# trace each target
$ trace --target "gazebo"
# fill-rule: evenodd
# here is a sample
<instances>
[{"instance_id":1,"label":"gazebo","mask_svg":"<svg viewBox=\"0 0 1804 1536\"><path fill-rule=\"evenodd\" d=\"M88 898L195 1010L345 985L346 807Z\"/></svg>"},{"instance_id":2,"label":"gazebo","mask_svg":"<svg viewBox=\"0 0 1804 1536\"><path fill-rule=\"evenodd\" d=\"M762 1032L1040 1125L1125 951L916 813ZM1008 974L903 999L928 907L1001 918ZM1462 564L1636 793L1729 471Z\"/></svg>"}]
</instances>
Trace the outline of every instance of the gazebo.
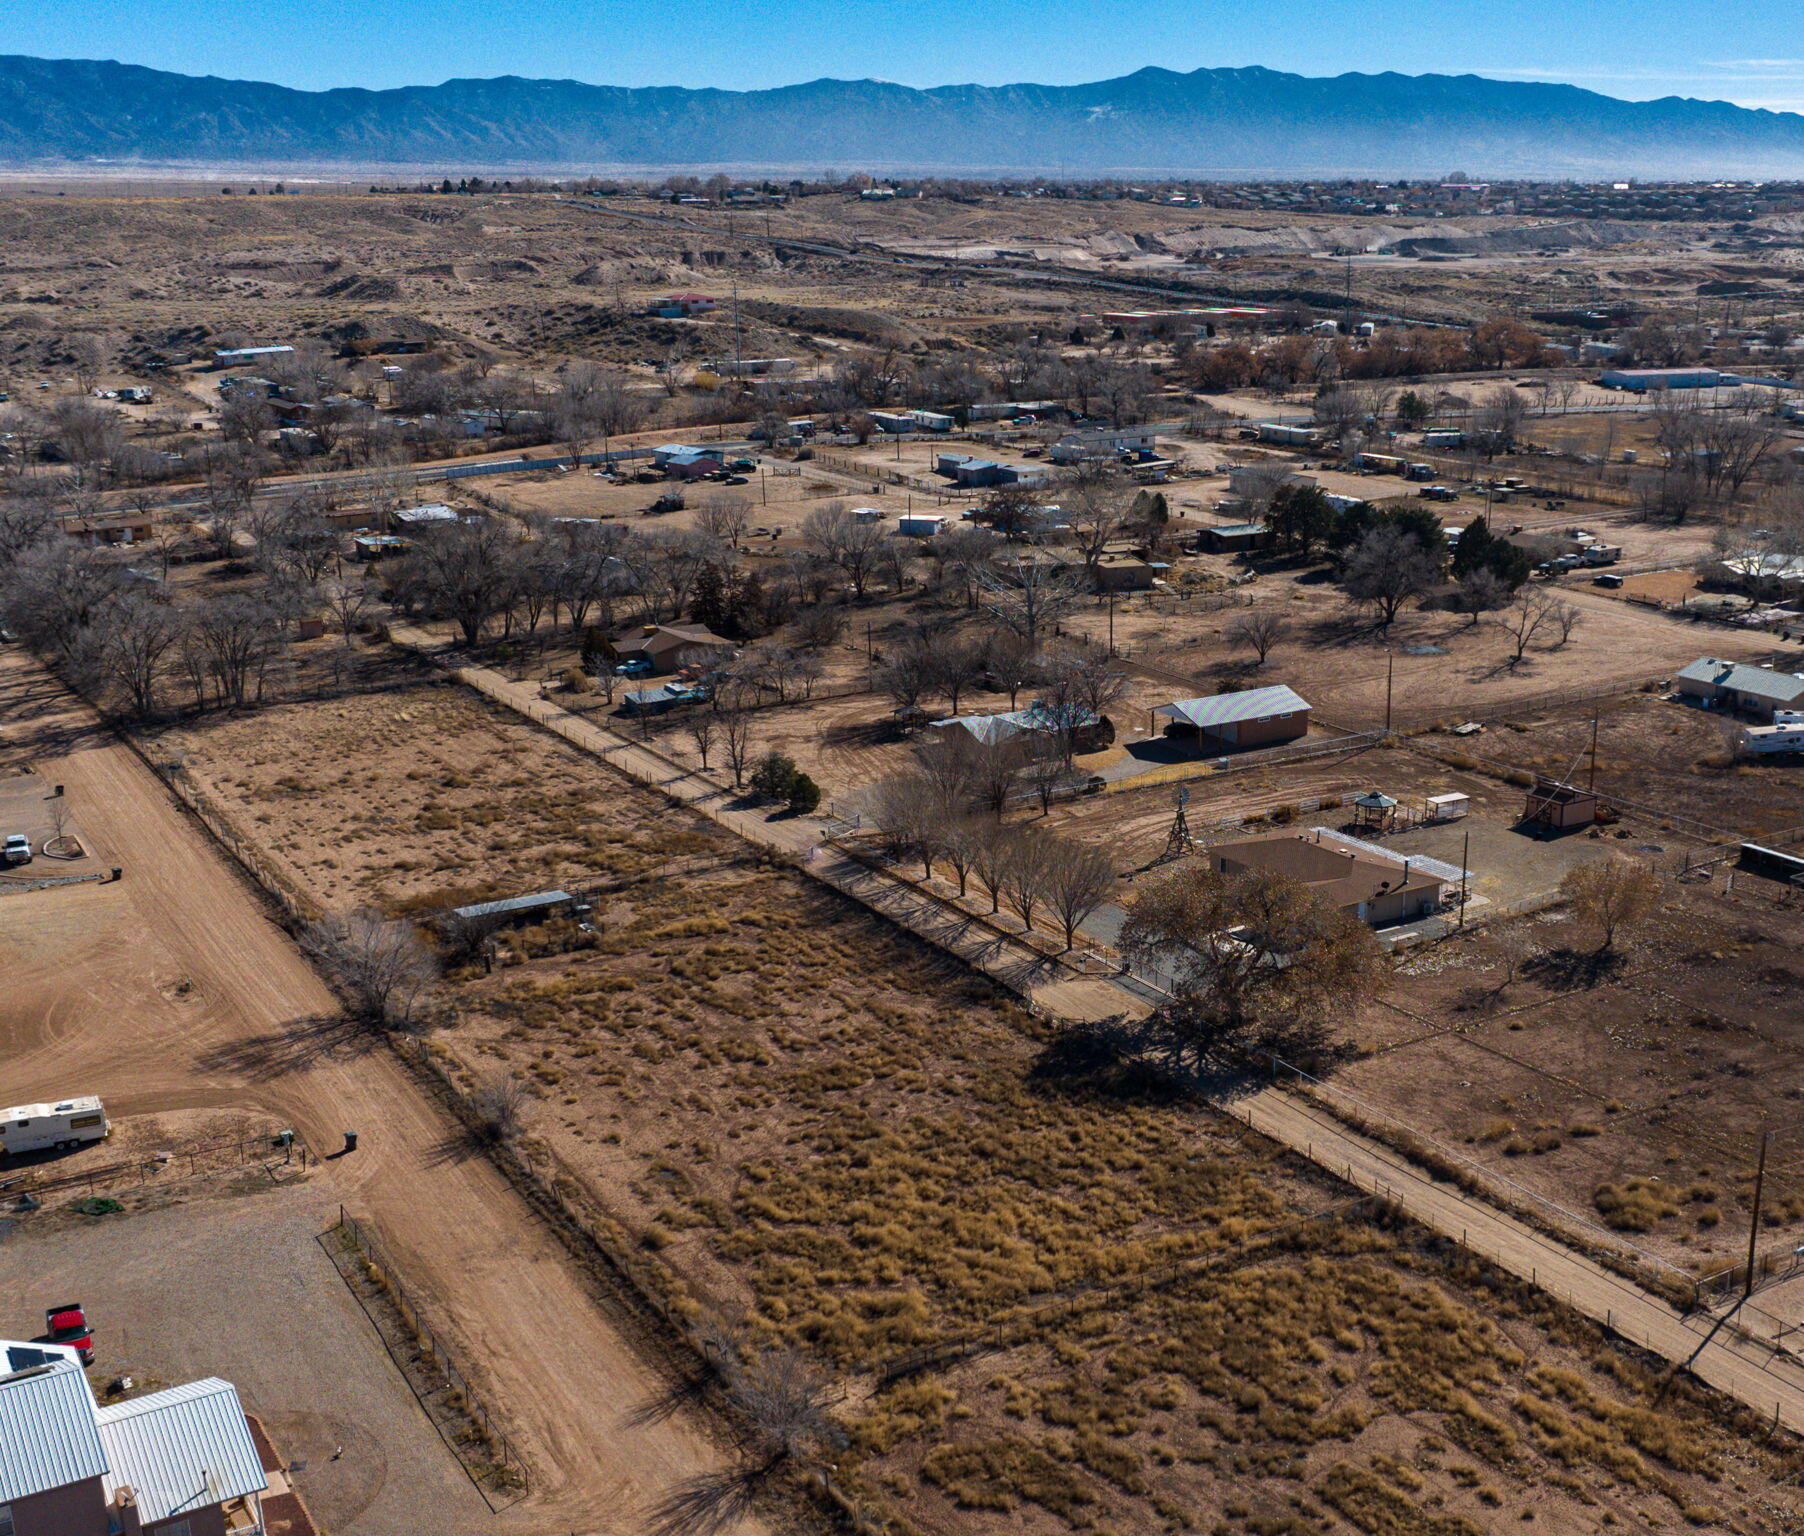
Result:
<instances>
[{"instance_id":1,"label":"gazebo","mask_svg":"<svg viewBox=\"0 0 1804 1536\"><path fill-rule=\"evenodd\" d=\"M1390 829L1394 822L1398 805L1396 800L1375 789L1358 797L1352 802L1356 810L1356 827L1363 831L1381 831Z\"/></svg>"}]
</instances>

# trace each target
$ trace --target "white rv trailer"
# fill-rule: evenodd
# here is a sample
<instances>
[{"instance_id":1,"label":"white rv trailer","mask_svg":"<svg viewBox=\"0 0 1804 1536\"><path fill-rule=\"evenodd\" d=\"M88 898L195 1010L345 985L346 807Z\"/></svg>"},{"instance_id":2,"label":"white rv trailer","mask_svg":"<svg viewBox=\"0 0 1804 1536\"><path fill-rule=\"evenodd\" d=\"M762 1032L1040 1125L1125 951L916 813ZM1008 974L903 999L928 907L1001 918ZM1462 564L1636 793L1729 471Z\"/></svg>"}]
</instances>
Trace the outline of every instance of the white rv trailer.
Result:
<instances>
[{"instance_id":1,"label":"white rv trailer","mask_svg":"<svg viewBox=\"0 0 1804 1536\"><path fill-rule=\"evenodd\" d=\"M55 1102L17 1106L0 1111L0 1153L11 1155L50 1149L61 1151L104 1139L111 1133L101 1100L96 1096L83 1096Z\"/></svg>"}]
</instances>

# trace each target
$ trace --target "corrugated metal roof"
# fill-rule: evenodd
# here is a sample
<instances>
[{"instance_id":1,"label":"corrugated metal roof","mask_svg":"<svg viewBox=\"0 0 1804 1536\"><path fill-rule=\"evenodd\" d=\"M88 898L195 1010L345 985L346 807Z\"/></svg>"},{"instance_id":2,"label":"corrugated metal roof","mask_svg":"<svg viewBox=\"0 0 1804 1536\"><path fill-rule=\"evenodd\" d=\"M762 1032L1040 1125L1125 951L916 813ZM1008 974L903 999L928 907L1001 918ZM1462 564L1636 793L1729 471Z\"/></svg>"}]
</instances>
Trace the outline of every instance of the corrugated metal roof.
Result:
<instances>
[{"instance_id":1,"label":"corrugated metal roof","mask_svg":"<svg viewBox=\"0 0 1804 1536\"><path fill-rule=\"evenodd\" d=\"M453 915L462 918L468 918L515 913L544 907L570 903L575 898L560 888L506 899L500 899L456 908Z\"/></svg>"},{"instance_id":2,"label":"corrugated metal roof","mask_svg":"<svg viewBox=\"0 0 1804 1536\"><path fill-rule=\"evenodd\" d=\"M1804 678L1772 669L1703 657L1675 674L1682 679L1705 683L1742 693L1784 700L1804 697Z\"/></svg>"},{"instance_id":3,"label":"corrugated metal roof","mask_svg":"<svg viewBox=\"0 0 1804 1536\"><path fill-rule=\"evenodd\" d=\"M225 1380L209 1378L98 1410L94 1417L109 1468L108 1488L131 1487L143 1523L149 1525L268 1487L236 1390Z\"/></svg>"},{"instance_id":4,"label":"corrugated metal roof","mask_svg":"<svg viewBox=\"0 0 1804 1536\"><path fill-rule=\"evenodd\" d=\"M1246 691L1180 701L1156 707L1154 713L1202 728L1310 710L1311 706L1285 684Z\"/></svg>"},{"instance_id":5,"label":"corrugated metal roof","mask_svg":"<svg viewBox=\"0 0 1804 1536\"><path fill-rule=\"evenodd\" d=\"M0 1505L106 1474L108 1460L96 1430L94 1400L80 1366L66 1358L0 1378Z\"/></svg>"}]
</instances>

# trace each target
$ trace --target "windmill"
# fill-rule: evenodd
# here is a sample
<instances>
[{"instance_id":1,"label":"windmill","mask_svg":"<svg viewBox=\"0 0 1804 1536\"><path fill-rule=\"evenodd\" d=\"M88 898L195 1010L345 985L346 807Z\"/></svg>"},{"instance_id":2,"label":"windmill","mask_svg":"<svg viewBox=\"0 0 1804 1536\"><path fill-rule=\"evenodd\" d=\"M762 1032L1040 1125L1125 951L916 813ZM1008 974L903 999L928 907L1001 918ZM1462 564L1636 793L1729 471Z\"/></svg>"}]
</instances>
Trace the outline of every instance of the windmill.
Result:
<instances>
[{"instance_id":1,"label":"windmill","mask_svg":"<svg viewBox=\"0 0 1804 1536\"><path fill-rule=\"evenodd\" d=\"M1194 852L1196 847L1187 822L1187 806L1190 794L1189 787L1185 785L1178 785L1174 794L1174 817L1168 836L1166 847L1154 864L1171 862Z\"/></svg>"}]
</instances>

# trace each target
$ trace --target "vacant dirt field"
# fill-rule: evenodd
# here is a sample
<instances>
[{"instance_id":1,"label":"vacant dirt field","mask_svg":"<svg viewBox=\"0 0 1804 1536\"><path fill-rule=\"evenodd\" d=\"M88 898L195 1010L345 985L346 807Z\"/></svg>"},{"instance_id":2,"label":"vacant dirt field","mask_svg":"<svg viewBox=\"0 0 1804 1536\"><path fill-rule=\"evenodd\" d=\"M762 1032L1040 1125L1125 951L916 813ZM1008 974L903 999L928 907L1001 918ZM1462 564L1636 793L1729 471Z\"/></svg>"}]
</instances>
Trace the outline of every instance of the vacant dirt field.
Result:
<instances>
[{"instance_id":1,"label":"vacant dirt field","mask_svg":"<svg viewBox=\"0 0 1804 1536\"><path fill-rule=\"evenodd\" d=\"M839 1458L839 1482L907 1531L1154 1532L1210 1520L1230 1531L1357 1528L1433 1499L1449 1534L1488 1530L1498 1510L1567 1528L1598 1508L1668 1520L1715 1500L1712 1477L1759 1488L1770 1475L1759 1451L1667 1414L1691 1389L1653 1409L1654 1378L1542 1304L1438 1256L1440 1250L1360 1221L1320 1223L1237 1256L1237 1247L1337 1198L1307 1167L1144 1084L1099 1082L981 979L795 874L745 857L689 858L686 850L607 890L593 940L532 928L503 939L496 971L460 975L454 990L463 1021L435 1045L471 1086L505 1073L528 1092L522 1150L551 1167L636 1242L676 1297L753 1338L804 1346L841 1380L853 1445ZM591 764L598 793L579 814L612 848L633 847L631 828L725 841ZM474 782L500 826L527 817L538 779L501 754ZM975 1361L932 1364L887 1386L872 1375L887 1360L975 1329L995 1338ZM295 850L308 798L259 799L219 774L264 835ZM366 748L334 736L335 772L366 780L391 747L373 733ZM302 749L338 724L326 705L289 709L283 732ZM436 716L441 752L492 728ZM324 888L343 878L322 848L296 866ZM1149 1288L1147 1272L1180 1260L1197 1271Z\"/></svg>"},{"instance_id":2,"label":"vacant dirt field","mask_svg":"<svg viewBox=\"0 0 1804 1536\"><path fill-rule=\"evenodd\" d=\"M1233 609L1198 612L1179 598L1137 599L1116 609L1117 644L1132 658L1215 686L1227 681L1288 683L1309 700L1323 721L1360 731L1384 724L1388 649L1391 659L1392 720L1399 728L1439 719L1482 718L1523 703L1563 694L1589 697L1614 689L1632 689L1652 678L1668 676L1703 653L1747 660L1771 654L1771 639L1685 623L1574 588L1560 593L1581 610L1582 619L1564 646L1553 633L1536 640L1519 665L1510 665L1514 644L1496 622L1473 624L1463 615L1406 610L1386 635L1351 611L1333 587L1273 575L1244 590L1261 604L1277 603L1292 629L1256 673L1227 637ZM1096 638L1103 616L1087 611L1068 622Z\"/></svg>"},{"instance_id":3,"label":"vacant dirt field","mask_svg":"<svg viewBox=\"0 0 1804 1536\"><path fill-rule=\"evenodd\" d=\"M1741 721L1705 712L1665 694L1631 694L1596 705L1597 739L1596 788L1648 809L1655 825L1662 814L1686 816L1740 836L1766 836L1804 826L1804 778L1792 757L1745 758L1733 751ZM1529 771L1590 782L1594 706L1574 705L1531 709L1498 721L1480 736L1462 741L1434 735L1422 739L1456 752L1468 751Z\"/></svg>"},{"instance_id":4,"label":"vacant dirt field","mask_svg":"<svg viewBox=\"0 0 1804 1536\"><path fill-rule=\"evenodd\" d=\"M1394 992L1361 1026L1370 1054L1341 1073L1337 1084L1424 1134L1695 1274L1721 1268L1744 1257L1759 1134L1789 1125L1804 1091L1804 1047L1796 1014L1799 913L1776 906L1765 882L1745 881L1730 895L1719 877L1706 885L1665 884L1663 907L1616 964L1596 970L1587 959L1596 935L1555 911L1464 936L1407 959ZM1782 1134L1769 1164L1763 1248L1786 1249L1804 1230L1804 1150Z\"/></svg>"}]
</instances>

